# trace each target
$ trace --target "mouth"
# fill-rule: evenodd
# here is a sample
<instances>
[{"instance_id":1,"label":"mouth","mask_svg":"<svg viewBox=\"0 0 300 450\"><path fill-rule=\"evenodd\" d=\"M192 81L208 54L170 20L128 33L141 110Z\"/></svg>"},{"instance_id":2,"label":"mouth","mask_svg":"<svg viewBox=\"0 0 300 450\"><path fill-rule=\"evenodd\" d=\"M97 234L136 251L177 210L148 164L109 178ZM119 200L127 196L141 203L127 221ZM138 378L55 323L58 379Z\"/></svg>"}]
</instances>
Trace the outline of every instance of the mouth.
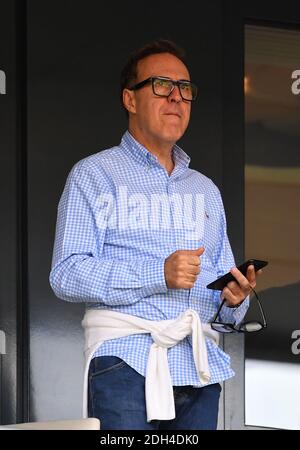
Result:
<instances>
[{"instance_id":1,"label":"mouth","mask_svg":"<svg viewBox=\"0 0 300 450\"><path fill-rule=\"evenodd\" d=\"M173 112L175 113L165 113L165 115L170 116L174 116L180 118L181 118L181 115L179 113Z\"/></svg>"}]
</instances>

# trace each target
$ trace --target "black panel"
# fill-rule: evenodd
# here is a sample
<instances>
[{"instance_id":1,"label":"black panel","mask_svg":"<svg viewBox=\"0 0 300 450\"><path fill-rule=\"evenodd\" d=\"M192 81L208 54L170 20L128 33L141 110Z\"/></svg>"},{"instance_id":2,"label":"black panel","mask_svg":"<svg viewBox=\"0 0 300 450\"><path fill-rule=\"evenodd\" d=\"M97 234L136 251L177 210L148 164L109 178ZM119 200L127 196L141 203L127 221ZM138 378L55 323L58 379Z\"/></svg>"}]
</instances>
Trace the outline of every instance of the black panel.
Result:
<instances>
[{"instance_id":1,"label":"black panel","mask_svg":"<svg viewBox=\"0 0 300 450\"><path fill-rule=\"evenodd\" d=\"M16 89L17 103L16 126L16 150L17 164L16 168L17 192L17 266L16 270L17 276L17 400L17 422L29 421L29 319L28 290L28 217L27 213L28 203L27 178L27 119L28 97L27 70L27 22L26 17L27 5L27 1L23 0L16 1L16 12L15 16L16 24Z\"/></svg>"}]
</instances>

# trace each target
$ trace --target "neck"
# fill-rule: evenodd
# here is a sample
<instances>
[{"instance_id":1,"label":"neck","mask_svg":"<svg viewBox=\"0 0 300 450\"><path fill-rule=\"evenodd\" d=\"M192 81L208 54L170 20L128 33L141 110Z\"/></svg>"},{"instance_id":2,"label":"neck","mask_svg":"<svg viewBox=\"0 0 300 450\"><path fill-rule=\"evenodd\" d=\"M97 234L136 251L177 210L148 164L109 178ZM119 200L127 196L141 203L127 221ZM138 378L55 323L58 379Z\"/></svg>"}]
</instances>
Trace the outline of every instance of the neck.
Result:
<instances>
[{"instance_id":1,"label":"neck","mask_svg":"<svg viewBox=\"0 0 300 450\"><path fill-rule=\"evenodd\" d=\"M130 127L129 126L129 131L133 137L151 153L158 158L160 163L167 171L170 176L173 170L175 165L172 158L172 150L175 143L157 141L153 138L150 139Z\"/></svg>"}]
</instances>

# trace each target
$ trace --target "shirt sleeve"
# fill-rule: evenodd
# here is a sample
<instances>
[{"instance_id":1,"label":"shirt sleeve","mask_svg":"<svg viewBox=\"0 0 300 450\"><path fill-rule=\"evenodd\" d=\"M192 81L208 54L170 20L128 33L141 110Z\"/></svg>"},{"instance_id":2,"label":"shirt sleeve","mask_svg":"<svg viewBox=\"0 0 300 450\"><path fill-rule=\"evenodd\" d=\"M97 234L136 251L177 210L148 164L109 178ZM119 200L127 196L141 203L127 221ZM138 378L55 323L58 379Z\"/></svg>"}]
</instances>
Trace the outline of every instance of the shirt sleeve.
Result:
<instances>
[{"instance_id":1,"label":"shirt sleeve","mask_svg":"<svg viewBox=\"0 0 300 450\"><path fill-rule=\"evenodd\" d=\"M75 165L69 175L62 195L59 201L52 264L49 280L52 288L57 297L70 302L95 302L110 305L125 305L132 304L148 296L167 291L164 273L164 265L165 259L157 257L134 258L127 260L121 260L117 258L110 259L103 257L103 249L107 227L103 225L103 220L99 221L102 206L99 201L99 197L110 199L114 197L113 189L110 185L104 172L102 177L97 169L97 175L80 164Z\"/></svg>"},{"instance_id":2,"label":"shirt sleeve","mask_svg":"<svg viewBox=\"0 0 300 450\"><path fill-rule=\"evenodd\" d=\"M217 279L230 271L230 269L236 266L230 243L228 238L225 212L223 202L219 190L217 190L218 202L220 206L220 220L219 224L220 230L220 238L214 254L214 265L217 271ZM232 323L239 324L243 319L249 306L249 297L247 297L240 306L235 308L224 306L221 311L220 320L226 323ZM214 293L214 299L217 304L218 308L221 301L221 291L216 290Z\"/></svg>"}]
</instances>

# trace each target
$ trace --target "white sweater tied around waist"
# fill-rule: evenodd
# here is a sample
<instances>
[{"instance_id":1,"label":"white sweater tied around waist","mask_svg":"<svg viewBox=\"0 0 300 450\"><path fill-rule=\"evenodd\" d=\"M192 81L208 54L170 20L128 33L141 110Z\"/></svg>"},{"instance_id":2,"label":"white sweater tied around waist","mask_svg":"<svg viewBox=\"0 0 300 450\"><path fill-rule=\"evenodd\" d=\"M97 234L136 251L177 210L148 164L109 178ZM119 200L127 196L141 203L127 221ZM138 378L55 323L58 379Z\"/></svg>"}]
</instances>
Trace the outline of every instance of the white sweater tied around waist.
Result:
<instances>
[{"instance_id":1,"label":"white sweater tied around waist","mask_svg":"<svg viewBox=\"0 0 300 450\"><path fill-rule=\"evenodd\" d=\"M210 337L218 346L219 342L219 334L210 328L210 324L202 323L197 312L190 308L175 319L170 320L154 321L144 319L131 315L108 310L88 309L85 314L82 323L85 333L85 363L83 397L83 417L87 417L88 373L90 362L95 351L104 341L124 337L129 335L150 333L154 342L150 348L147 365L145 381L145 392L147 416L147 421L155 420L169 420L175 418L175 408L172 382L168 364L167 349L174 346L188 335L192 334L192 345L194 361L201 384L207 384L210 380L210 372L208 362L205 336Z\"/></svg>"}]
</instances>

